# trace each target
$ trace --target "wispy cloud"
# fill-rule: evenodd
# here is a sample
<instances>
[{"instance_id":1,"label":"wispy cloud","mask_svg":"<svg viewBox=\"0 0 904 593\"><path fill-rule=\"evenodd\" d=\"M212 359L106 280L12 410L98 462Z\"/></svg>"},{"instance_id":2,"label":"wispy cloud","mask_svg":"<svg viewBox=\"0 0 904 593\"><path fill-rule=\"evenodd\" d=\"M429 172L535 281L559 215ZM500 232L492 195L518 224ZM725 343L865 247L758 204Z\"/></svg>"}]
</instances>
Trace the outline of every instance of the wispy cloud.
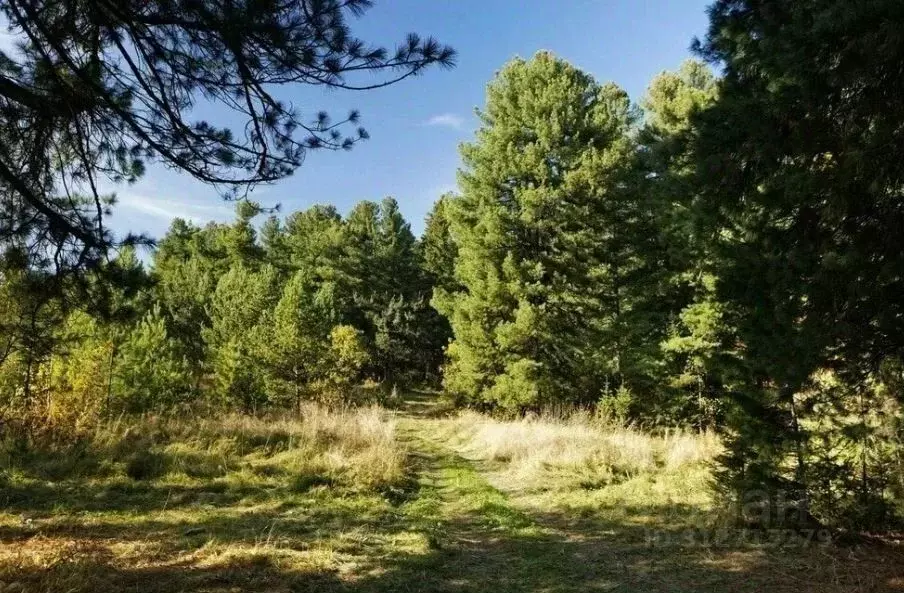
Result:
<instances>
[{"instance_id":1,"label":"wispy cloud","mask_svg":"<svg viewBox=\"0 0 904 593\"><path fill-rule=\"evenodd\" d=\"M425 125L432 126L440 126L458 130L462 128L465 122L464 118L458 115L451 113L443 113L432 117L425 122Z\"/></svg>"},{"instance_id":2,"label":"wispy cloud","mask_svg":"<svg viewBox=\"0 0 904 593\"><path fill-rule=\"evenodd\" d=\"M128 211L168 221L177 217L197 223L204 223L214 220L225 220L232 217L232 209L224 203L208 203L200 204L192 201L155 198L140 194L126 193L119 195L119 206L115 211Z\"/></svg>"}]
</instances>

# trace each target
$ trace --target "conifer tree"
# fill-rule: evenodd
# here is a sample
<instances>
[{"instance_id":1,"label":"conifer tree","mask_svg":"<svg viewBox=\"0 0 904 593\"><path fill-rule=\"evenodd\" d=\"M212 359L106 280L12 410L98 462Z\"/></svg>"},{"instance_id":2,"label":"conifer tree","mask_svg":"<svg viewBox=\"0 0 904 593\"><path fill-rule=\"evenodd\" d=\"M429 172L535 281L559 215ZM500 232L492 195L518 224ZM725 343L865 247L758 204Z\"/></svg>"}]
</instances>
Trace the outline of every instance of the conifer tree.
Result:
<instances>
[{"instance_id":1,"label":"conifer tree","mask_svg":"<svg viewBox=\"0 0 904 593\"><path fill-rule=\"evenodd\" d=\"M263 340L255 350L263 355L257 364L266 364L269 377L268 391L280 399L298 404L306 392L307 387L326 369L320 368L327 363L330 332L335 320L332 314L332 305L329 292L318 291L305 272L296 272L286 284L281 296L272 313L265 312L257 334Z\"/></svg>"},{"instance_id":2,"label":"conifer tree","mask_svg":"<svg viewBox=\"0 0 904 593\"><path fill-rule=\"evenodd\" d=\"M629 137L633 116L626 94L614 85L599 85L589 76L546 52L528 61L517 59L505 66L489 86L476 141L461 148L465 166L460 175L461 197L450 202L449 217L459 253L454 275L463 288L438 304L451 320L456 340L450 345L444 385L456 396L516 408L553 401L598 397L609 382L619 381L622 349L616 329L626 264L630 265L619 246L620 220L629 212L634 189L630 181L633 144Z\"/></svg>"},{"instance_id":3,"label":"conifer tree","mask_svg":"<svg viewBox=\"0 0 904 593\"><path fill-rule=\"evenodd\" d=\"M321 362L320 377L315 387L332 399L344 399L348 401L352 394L354 386L359 380L362 369L367 365L369 355L361 338L361 332L350 325L337 325L330 330L328 349L325 359Z\"/></svg>"},{"instance_id":4,"label":"conifer tree","mask_svg":"<svg viewBox=\"0 0 904 593\"><path fill-rule=\"evenodd\" d=\"M904 127L904 69L904 44L899 33L904 24L900 2L762 2L750 0L718 0L712 7L709 33L697 50L725 70L717 103L702 114L697 152L704 190L699 205L712 238L718 297L725 302L743 348L734 372L741 378L731 400L730 429L722 484L736 495L751 488L768 489L774 504L780 495L801 507L798 518L808 518L813 493L829 489L843 491L852 467L840 458L831 472L814 470L809 450L813 426L807 423L815 374L828 371L856 396L848 412L865 420L848 431L868 438L869 383L889 361L901 360L904 346L904 246L900 230L904 224ZM856 494L866 508L886 496L869 463L856 463L860 485Z\"/></svg>"},{"instance_id":5,"label":"conifer tree","mask_svg":"<svg viewBox=\"0 0 904 593\"><path fill-rule=\"evenodd\" d=\"M425 229L420 244L423 262L422 267L427 274L431 283L437 290L447 293L455 290L456 284L454 273L455 261L458 255L458 249L451 235L449 215L450 202L455 199L455 194L450 193L440 197L428 214L425 223Z\"/></svg>"},{"instance_id":6,"label":"conifer tree","mask_svg":"<svg viewBox=\"0 0 904 593\"><path fill-rule=\"evenodd\" d=\"M160 306L155 306L137 323L119 349L116 359L113 388L114 400L113 405L124 411L139 412L156 408L167 409L178 403L187 401L192 392L192 379L188 363L179 353L175 343L169 339Z\"/></svg>"},{"instance_id":7,"label":"conifer tree","mask_svg":"<svg viewBox=\"0 0 904 593\"><path fill-rule=\"evenodd\" d=\"M342 315L347 314L351 306L351 298L356 284L348 260L349 241L342 218L333 205L316 205L306 210L296 212L287 217L283 239L288 255L290 269L307 273L311 280L320 287L329 286L334 293L338 312Z\"/></svg>"},{"instance_id":8,"label":"conifer tree","mask_svg":"<svg viewBox=\"0 0 904 593\"><path fill-rule=\"evenodd\" d=\"M211 325L203 331L211 367L218 385L219 396L227 402L238 404L248 410L256 409L266 401L265 372L257 360L257 349L260 343L259 326L266 313L274 308L279 298L278 272L271 266L265 266L258 273L239 266L230 269L220 280L212 297L208 313Z\"/></svg>"},{"instance_id":9,"label":"conifer tree","mask_svg":"<svg viewBox=\"0 0 904 593\"><path fill-rule=\"evenodd\" d=\"M76 432L83 426L91 426L104 413L121 412L123 408L121 398L114 402L115 372L122 342L127 342L136 326L135 319L126 329L105 323L82 312L74 312L67 317L58 337L60 343L55 349L55 357L48 362L49 370L46 391L47 411L47 421L58 430L68 428Z\"/></svg>"},{"instance_id":10,"label":"conifer tree","mask_svg":"<svg viewBox=\"0 0 904 593\"><path fill-rule=\"evenodd\" d=\"M353 314L349 319L353 326L361 329L369 347L371 370L382 379L390 381L405 380L405 375L423 375L431 350L428 327L432 312L429 306L430 289L422 273L416 239L393 198L386 198L380 203L361 201L352 211L346 220L348 270L353 279L354 301Z\"/></svg>"},{"instance_id":11,"label":"conifer tree","mask_svg":"<svg viewBox=\"0 0 904 593\"><path fill-rule=\"evenodd\" d=\"M424 329L428 357L425 363L432 373L439 374L445 355L445 351L452 337L452 331L448 318L439 312L442 302L448 300L450 294L456 291L459 287L455 279L455 262L458 256L458 249L451 235L448 211L450 202L455 198L454 194L447 194L440 197L426 217L424 233L419 243L420 258L423 280L428 285L431 308L425 315L421 323Z\"/></svg>"},{"instance_id":12,"label":"conifer tree","mask_svg":"<svg viewBox=\"0 0 904 593\"><path fill-rule=\"evenodd\" d=\"M717 301L708 243L701 235L695 217L703 214L694 209L700 193L693 142L696 134L695 118L716 100L719 83L707 65L698 61L688 60L675 72L664 72L652 80L643 102L644 124L640 131L640 165L645 173L644 191L649 197L650 214L649 235L653 240L646 244L646 267L641 309L656 321L649 336L652 344L661 347L650 352L658 361L658 371L651 377L660 388L651 408L670 421L686 421L709 426L715 423L722 383L717 360L732 347L730 330L725 323L723 305Z\"/></svg>"}]
</instances>

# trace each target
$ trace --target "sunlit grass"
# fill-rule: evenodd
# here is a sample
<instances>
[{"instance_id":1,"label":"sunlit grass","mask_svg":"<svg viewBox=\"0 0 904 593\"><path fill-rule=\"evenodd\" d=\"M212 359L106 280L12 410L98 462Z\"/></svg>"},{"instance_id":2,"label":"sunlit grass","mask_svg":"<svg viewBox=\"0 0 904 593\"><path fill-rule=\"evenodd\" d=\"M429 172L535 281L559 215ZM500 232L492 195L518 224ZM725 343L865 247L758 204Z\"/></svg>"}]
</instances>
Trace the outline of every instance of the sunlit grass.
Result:
<instances>
[{"instance_id":1,"label":"sunlit grass","mask_svg":"<svg viewBox=\"0 0 904 593\"><path fill-rule=\"evenodd\" d=\"M74 591L121 590L141 581L142 590L202 590L219 580L255 590L305 580L307 575L359 570L388 550L415 552L428 549L426 538L398 524L392 496L407 487L406 449L395 436L395 421L378 408L339 411L307 405L298 414L259 418L235 415L212 418L148 418L107 422L78 443L18 450L15 443L7 443L3 456L0 525L0 584L21 587L29 591Z\"/></svg>"},{"instance_id":2,"label":"sunlit grass","mask_svg":"<svg viewBox=\"0 0 904 593\"><path fill-rule=\"evenodd\" d=\"M501 484L510 490L533 495L548 504L552 497L598 505L602 502L651 505L677 502L705 507L711 502L710 478L712 462L720 450L719 440L712 434L667 430L654 434L606 422L581 412L562 416L535 416L517 420L499 420L473 413L464 413L447 422L446 429L451 441L464 455L487 462Z\"/></svg>"},{"instance_id":3,"label":"sunlit grass","mask_svg":"<svg viewBox=\"0 0 904 593\"><path fill-rule=\"evenodd\" d=\"M506 421L472 413L444 416L429 397L410 402L401 415L376 408L336 410L310 405L297 414L257 418L241 416L124 419L104 424L79 443L67 445L3 443L0 465L0 593L62 592L320 592L445 591L465 593L603 590L665 592L812 591L836 593L901 590L901 556L888 549L834 547L780 548L731 542L728 546L686 545L683 534L708 523L713 514L711 462L720 445L713 435L674 431L651 434L577 414ZM673 532L672 546L649 542L650 530Z\"/></svg>"}]
</instances>

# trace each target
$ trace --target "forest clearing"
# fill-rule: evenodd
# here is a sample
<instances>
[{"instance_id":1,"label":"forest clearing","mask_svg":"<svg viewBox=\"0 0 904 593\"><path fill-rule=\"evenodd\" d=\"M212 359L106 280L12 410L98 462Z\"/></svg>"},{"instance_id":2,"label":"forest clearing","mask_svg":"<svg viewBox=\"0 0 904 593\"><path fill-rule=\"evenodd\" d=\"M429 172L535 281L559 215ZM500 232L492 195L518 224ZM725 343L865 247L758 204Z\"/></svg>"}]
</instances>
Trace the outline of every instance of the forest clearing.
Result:
<instances>
[{"instance_id":1,"label":"forest clearing","mask_svg":"<svg viewBox=\"0 0 904 593\"><path fill-rule=\"evenodd\" d=\"M709 492L710 462L720 446L711 434L676 433L657 436L601 423L590 416L501 421L471 413L449 413L435 396L411 395L398 410L367 408L331 412L317 406L266 421L235 416L206 420L131 420L102 427L82 446L32 453L23 459L4 449L0 531L0 592L166 592L499 591L800 592L904 591L902 546L859 538L841 543L785 532L744 532L719 522Z\"/></svg>"},{"instance_id":2,"label":"forest clearing","mask_svg":"<svg viewBox=\"0 0 904 593\"><path fill-rule=\"evenodd\" d=\"M391 0L0 0L0 593L483 592L759 593L763 592L904 593L904 0L495 0L491 2Z\"/></svg>"}]
</instances>

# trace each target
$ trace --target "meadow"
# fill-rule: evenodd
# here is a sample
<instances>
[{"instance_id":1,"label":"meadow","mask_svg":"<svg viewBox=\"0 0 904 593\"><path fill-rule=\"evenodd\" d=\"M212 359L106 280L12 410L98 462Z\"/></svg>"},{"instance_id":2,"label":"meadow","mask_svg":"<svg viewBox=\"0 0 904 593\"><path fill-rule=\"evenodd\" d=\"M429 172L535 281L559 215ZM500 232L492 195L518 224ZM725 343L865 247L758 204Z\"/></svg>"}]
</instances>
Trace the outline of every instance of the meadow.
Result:
<instances>
[{"instance_id":1,"label":"meadow","mask_svg":"<svg viewBox=\"0 0 904 593\"><path fill-rule=\"evenodd\" d=\"M101 424L77 443L18 449L15 441L5 442L0 459L0 592L426 591L839 591L904 591L904 554L893 542L858 539L827 542L817 538L756 536L725 528L712 487L711 463L721 446L713 434L673 431L651 434L582 414L540 415L507 422L470 412L450 412L431 396L410 396L398 411L373 407L334 409L306 404L299 413L259 417L240 416L122 419Z\"/></svg>"}]
</instances>

